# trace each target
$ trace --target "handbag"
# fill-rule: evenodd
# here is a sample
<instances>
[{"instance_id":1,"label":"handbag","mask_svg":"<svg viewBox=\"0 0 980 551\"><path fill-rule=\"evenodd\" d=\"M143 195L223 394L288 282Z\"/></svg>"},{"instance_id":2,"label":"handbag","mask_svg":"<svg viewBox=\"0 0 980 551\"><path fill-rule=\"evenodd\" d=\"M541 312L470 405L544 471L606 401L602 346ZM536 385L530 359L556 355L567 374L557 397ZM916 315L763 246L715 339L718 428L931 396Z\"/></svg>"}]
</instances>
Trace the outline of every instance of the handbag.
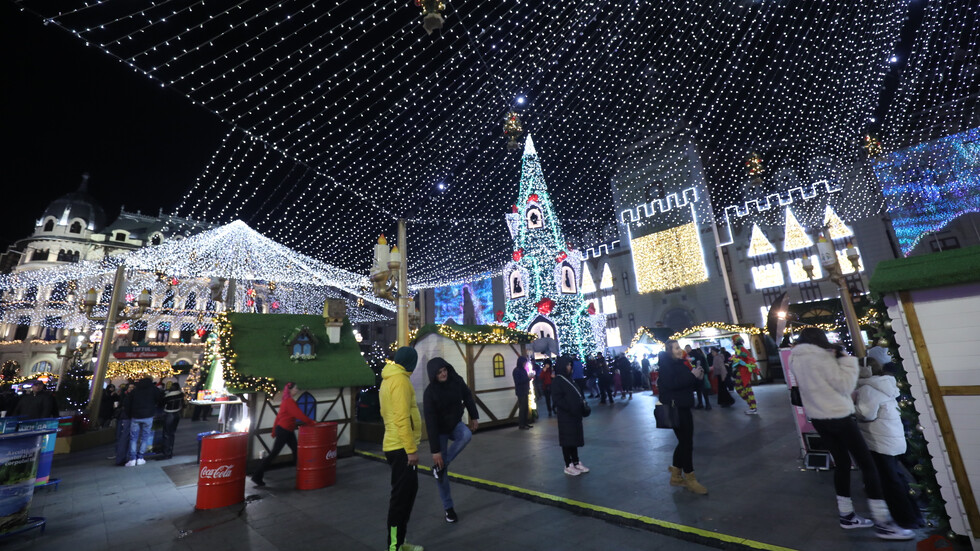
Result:
<instances>
[{"instance_id":1,"label":"handbag","mask_svg":"<svg viewBox=\"0 0 980 551\"><path fill-rule=\"evenodd\" d=\"M583 418L588 417L591 413L591 407L584 398L582 401L582 416Z\"/></svg>"},{"instance_id":2,"label":"handbag","mask_svg":"<svg viewBox=\"0 0 980 551\"><path fill-rule=\"evenodd\" d=\"M654 415L656 423L656 428L661 429L672 429L674 426L674 410L673 401L670 406L660 403L655 404Z\"/></svg>"},{"instance_id":3,"label":"handbag","mask_svg":"<svg viewBox=\"0 0 980 551\"><path fill-rule=\"evenodd\" d=\"M802 399L801 398L800 391L798 386L794 386L790 388L791 404L794 406L803 407Z\"/></svg>"}]
</instances>

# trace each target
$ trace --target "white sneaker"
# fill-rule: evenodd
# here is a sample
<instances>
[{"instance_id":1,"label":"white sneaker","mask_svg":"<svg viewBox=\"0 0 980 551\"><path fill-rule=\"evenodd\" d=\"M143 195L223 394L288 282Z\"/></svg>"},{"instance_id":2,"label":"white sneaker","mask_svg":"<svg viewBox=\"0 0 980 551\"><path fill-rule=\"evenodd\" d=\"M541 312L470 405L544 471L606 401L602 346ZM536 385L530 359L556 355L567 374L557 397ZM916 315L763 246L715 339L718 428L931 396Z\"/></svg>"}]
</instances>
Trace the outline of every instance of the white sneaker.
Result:
<instances>
[{"instance_id":1,"label":"white sneaker","mask_svg":"<svg viewBox=\"0 0 980 551\"><path fill-rule=\"evenodd\" d=\"M586 473L590 471L590 469L585 466L581 463L574 463L576 464L571 465L581 473Z\"/></svg>"},{"instance_id":2,"label":"white sneaker","mask_svg":"<svg viewBox=\"0 0 980 551\"><path fill-rule=\"evenodd\" d=\"M125 464L126 467L132 467L137 465L137 461L135 459L127 461Z\"/></svg>"},{"instance_id":3,"label":"white sneaker","mask_svg":"<svg viewBox=\"0 0 980 551\"><path fill-rule=\"evenodd\" d=\"M143 465L146 463L145 459L141 458L138 458L136 461L136 465Z\"/></svg>"},{"instance_id":4,"label":"white sneaker","mask_svg":"<svg viewBox=\"0 0 980 551\"><path fill-rule=\"evenodd\" d=\"M875 522L874 528L876 534L880 539L893 540L907 540L915 538L915 533L911 530L902 528L892 522L883 523Z\"/></svg>"},{"instance_id":5,"label":"white sneaker","mask_svg":"<svg viewBox=\"0 0 980 551\"><path fill-rule=\"evenodd\" d=\"M572 465L571 465L564 467L564 473L567 475L574 476L578 476L582 473Z\"/></svg>"},{"instance_id":6,"label":"white sneaker","mask_svg":"<svg viewBox=\"0 0 980 551\"><path fill-rule=\"evenodd\" d=\"M744 413L748 415L756 415L758 414L758 410L756 409L749 409L748 411L747 409Z\"/></svg>"},{"instance_id":7,"label":"white sneaker","mask_svg":"<svg viewBox=\"0 0 980 551\"><path fill-rule=\"evenodd\" d=\"M853 512L852 512L847 515L839 515L839 521L840 527L844 529L849 529L868 528L873 526L874 524L872 520L862 517Z\"/></svg>"}]
</instances>

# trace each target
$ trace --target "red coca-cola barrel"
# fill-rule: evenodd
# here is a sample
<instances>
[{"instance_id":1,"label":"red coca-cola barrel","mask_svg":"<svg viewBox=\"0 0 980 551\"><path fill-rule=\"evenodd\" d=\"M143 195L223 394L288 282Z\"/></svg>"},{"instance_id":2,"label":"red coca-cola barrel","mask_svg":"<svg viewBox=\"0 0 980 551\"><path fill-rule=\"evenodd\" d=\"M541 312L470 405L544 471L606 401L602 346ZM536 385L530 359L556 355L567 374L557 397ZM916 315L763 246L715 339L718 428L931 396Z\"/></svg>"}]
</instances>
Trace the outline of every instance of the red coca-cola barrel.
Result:
<instances>
[{"instance_id":1,"label":"red coca-cola barrel","mask_svg":"<svg viewBox=\"0 0 980 551\"><path fill-rule=\"evenodd\" d=\"M337 424L332 422L323 422L312 425L301 426L299 430L296 484L296 489L305 490L317 489L333 485L336 479L337 435Z\"/></svg>"},{"instance_id":2,"label":"red coca-cola barrel","mask_svg":"<svg viewBox=\"0 0 980 551\"><path fill-rule=\"evenodd\" d=\"M652 393L654 395L659 396L658 379L659 375L658 371L650 371L650 381Z\"/></svg>"},{"instance_id":3,"label":"red coca-cola barrel","mask_svg":"<svg viewBox=\"0 0 980 551\"><path fill-rule=\"evenodd\" d=\"M244 501L248 433L238 432L212 435L202 439L196 509L211 509L223 507Z\"/></svg>"}]
</instances>

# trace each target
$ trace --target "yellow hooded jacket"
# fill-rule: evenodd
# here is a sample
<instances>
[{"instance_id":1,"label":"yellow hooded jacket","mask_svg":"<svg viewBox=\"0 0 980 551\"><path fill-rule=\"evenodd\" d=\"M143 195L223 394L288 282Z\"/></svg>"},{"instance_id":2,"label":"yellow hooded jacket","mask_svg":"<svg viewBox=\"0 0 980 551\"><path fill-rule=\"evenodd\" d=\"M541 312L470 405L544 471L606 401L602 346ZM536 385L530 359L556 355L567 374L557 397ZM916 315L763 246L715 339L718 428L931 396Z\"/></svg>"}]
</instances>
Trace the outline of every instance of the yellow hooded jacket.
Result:
<instances>
[{"instance_id":1,"label":"yellow hooded jacket","mask_svg":"<svg viewBox=\"0 0 980 551\"><path fill-rule=\"evenodd\" d=\"M382 381L379 392L380 410L385 426L385 432L383 442L383 451L387 452L402 449L409 454L416 453L421 439L421 419L417 405L415 391L410 379L410 374L399 364L388 361L382 371Z\"/></svg>"}]
</instances>

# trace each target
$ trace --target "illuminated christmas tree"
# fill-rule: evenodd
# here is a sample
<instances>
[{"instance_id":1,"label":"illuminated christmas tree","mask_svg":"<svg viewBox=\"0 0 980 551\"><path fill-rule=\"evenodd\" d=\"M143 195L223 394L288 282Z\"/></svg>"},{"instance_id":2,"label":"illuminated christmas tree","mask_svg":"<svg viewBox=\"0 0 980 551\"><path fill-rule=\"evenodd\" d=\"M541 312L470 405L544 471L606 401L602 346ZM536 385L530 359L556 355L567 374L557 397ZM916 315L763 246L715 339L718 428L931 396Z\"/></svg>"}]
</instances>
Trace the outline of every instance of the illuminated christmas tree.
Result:
<instances>
[{"instance_id":1,"label":"illuminated christmas tree","mask_svg":"<svg viewBox=\"0 0 980 551\"><path fill-rule=\"evenodd\" d=\"M550 336L557 340L562 353L573 353L583 357L597 351L599 342L604 341L602 337L597 338L595 327L603 328L604 324L594 323L588 312L588 306L579 287L583 263L581 253L566 242L549 198L539 159L530 134L525 141L518 201L506 218L514 244L512 259L504 268L506 311L503 322L514 328L527 331L539 336Z\"/></svg>"}]
</instances>

